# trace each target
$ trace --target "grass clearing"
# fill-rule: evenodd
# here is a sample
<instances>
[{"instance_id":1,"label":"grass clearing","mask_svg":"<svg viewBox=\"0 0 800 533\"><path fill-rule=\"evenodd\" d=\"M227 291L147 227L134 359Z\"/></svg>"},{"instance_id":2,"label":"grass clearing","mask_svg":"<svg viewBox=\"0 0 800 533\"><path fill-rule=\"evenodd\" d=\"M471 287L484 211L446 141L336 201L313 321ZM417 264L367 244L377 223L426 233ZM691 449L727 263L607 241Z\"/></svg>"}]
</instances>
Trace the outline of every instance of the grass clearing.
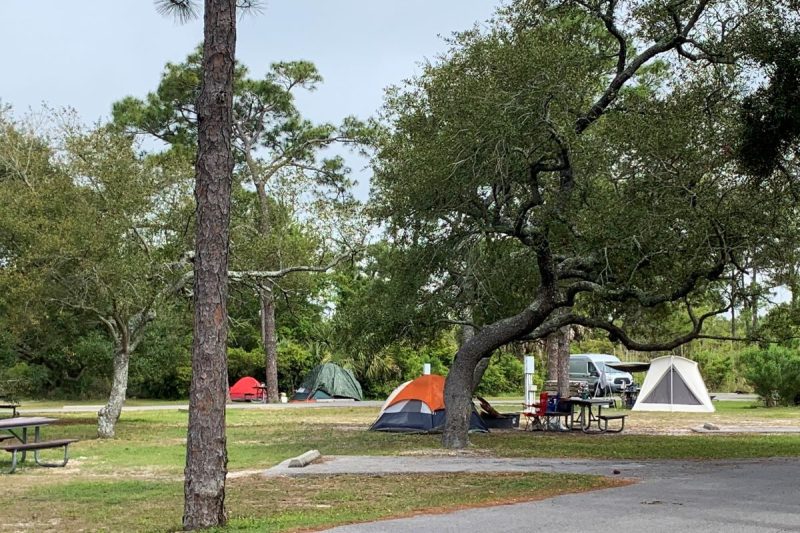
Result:
<instances>
[{"instance_id":1,"label":"grass clearing","mask_svg":"<svg viewBox=\"0 0 800 533\"><path fill-rule=\"evenodd\" d=\"M179 529L182 507L187 412L176 410L125 412L115 440L95 440L95 417L87 414L58 414L59 423L44 429L44 438L76 437L82 440L70 447L70 461L66 468L51 469L23 466L0 486L2 498L17 504L5 507L0 523L0 531L167 531ZM592 489L617 484L619 480L586 476L527 473L519 474L447 474L281 478L244 477L228 480L227 503L231 523L223 531L290 531L439 510L547 497L560 493ZM800 408L765 409L745 402L716 402L717 414L630 413L625 433L600 435L505 431L472 436L471 454L504 457L541 457L631 459L709 459L800 456L800 434L704 435L687 433L687 429L709 421L719 425L800 425ZM229 471L264 469L311 449L319 449L323 455L440 455L439 435L397 435L365 431L377 415L378 408L341 406L336 408L228 410ZM10 457L0 456L0 469L8 466Z\"/></svg>"},{"instance_id":2,"label":"grass clearing","mask_svg":"<svg viewBox=\"0 0 800 533\"><path fill-rule=\"evenodd\" d=\"M219 531L285 531L324 527L391 516L402 516L424 512L442 512L469 506L507 503L551 497L555 495L620 485L626 481L590 476L515 473L511 474L452 474L278 478L253 477L233 479L228 482L227 501L230 517L230 525ZM25 523L31 531L172 531L180 529L182 506L182 482L175 481L119 480L101 478L12 488L7 496L13 496L17 504L4 513L0 529L11 530L8 526Z\"/></svg>"}]
</instances>

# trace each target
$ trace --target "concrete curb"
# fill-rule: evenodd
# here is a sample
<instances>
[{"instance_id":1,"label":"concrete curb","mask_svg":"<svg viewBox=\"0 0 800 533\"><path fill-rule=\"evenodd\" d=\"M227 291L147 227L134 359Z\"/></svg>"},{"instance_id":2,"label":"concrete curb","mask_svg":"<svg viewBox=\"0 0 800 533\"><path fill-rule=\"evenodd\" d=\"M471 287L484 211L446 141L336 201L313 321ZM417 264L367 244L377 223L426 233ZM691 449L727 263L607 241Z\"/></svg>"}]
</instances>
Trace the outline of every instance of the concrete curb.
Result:
<instances>
[{"instance_id":1,"label":"concrete curb","mask_svg":"<svg viewBox=\"0 0 800 533\"><path fill-rule=\"evenodd\" d=\"M706 434L794 434L800 433L800 426L717 426L714 430L705 426L691 428L691 432Z\"/></svg>"},{"instance_id":2,"label":"concrete curb","mask_svg":"<svg viewBox=\"0 0 800 533\"><path fill-rule=\"evenodd\" d=\"M310 450L297 457L290 459L288 463L288 468L293 468L304 467L321 457L320 451L316 450Z\"/></svg>"}]
</instances>

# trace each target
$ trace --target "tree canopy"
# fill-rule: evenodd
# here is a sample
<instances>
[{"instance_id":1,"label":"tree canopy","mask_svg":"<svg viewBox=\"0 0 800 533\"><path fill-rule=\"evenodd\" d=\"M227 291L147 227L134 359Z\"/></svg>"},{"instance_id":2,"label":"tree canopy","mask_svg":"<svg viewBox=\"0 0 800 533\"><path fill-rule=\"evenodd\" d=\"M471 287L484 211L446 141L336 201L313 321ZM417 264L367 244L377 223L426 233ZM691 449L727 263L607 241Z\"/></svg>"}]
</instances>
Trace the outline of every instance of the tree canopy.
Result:
<instances>
[{"instance_id":1,"label":"tree canopy","mask_svg":"<svg viewBox=\"0 0 800 533\"><path fill-rule=\"evenodd\" d=\"M406 85L391 92L385 108L392 132L382 139L375 169L376 213L388 221L394 245L430 257L418 294L428 298L432 293L471 297L478 334L461 348L448 378L448 400L457 407L444 438L461 447L467 435L459 408L468 396L466 377L479 359L511 341L543 336L568 323L606 329L614 339L636 349L668 349L702 335L702 322L730 305L713 289L726 280L755 242L769 242L774 230L792 219L785 181L756 178L738 172L736 155L740 129L736 114L745 94L730 32L719 26L722 12L734 20L756 15L762 7L700 1L669 4L530 0L511 2L484 31L478 28L454 36L450 52ZM679 301L687 310L693 327L670 337L643 343L630 337L620 320L627 315L661 308ZM506 294L514 294L513 303L493 307L492 299L503 301ZM712 307L707 313L695 313L701 303ZM447 312L443 318L464 320Z\"/></svg>"}]
</instances>

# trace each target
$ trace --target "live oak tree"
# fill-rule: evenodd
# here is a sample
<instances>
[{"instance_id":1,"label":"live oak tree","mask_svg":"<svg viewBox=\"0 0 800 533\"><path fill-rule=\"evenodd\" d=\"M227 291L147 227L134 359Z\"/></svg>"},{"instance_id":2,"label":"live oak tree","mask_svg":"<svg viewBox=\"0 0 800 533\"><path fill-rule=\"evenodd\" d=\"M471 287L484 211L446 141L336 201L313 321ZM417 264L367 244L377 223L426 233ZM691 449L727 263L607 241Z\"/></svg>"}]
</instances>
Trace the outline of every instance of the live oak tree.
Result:
<instances>
[{"instance_id":1,"label":"live oak tree","mask_svg":"<svg viewBox=\"0 0 800 533\"><path fill-rule=\"evenodd\" d=\"M481 286L510 287L515 300L502 308L485 297L471 304L475 335L459 349L447 379L445 397L448 415L442 444L451 448L465 447L475 366L499 347L518 340L541 338L569 324L605 329L612 339L638 350L667 350L702 335L703 322L730 307L717 286L727 282L741 257L786 222L792 210L784 182L763 182L739 173L735 159L739 127L737 110L743 96L737 52L740 22L774 8L766 3L693 1L651 2L519 0L500 10L486 29L477 28L454 36L450 51L413 81L389 94L385 111L392 130L381 142L375 170L376 213L389 221L391 240L410 254L428 258L418 292L426 301L436 294L459 299L462 275L471 262L495 263L494 270L483 269ZM684 306L692 326L670 338L636 341L622 326L618 318L678 304ZM442 319L465 323L464 314L442 313ZM499 290L486 296L506 298Z\"/></svg>"},{"instance_id":2,"label":"live oak tree","mask_svg":"<svg viewBox=\"0 0 800 533\"><path fill-rule=\"evenodd\" d=\"M84 228L87 234L72 233L72 242L63 250L81 251L79 261L72 264L60 262L56 254L52 273L61 289L54 296L58 303L93 314L102 323L114 345L113 376L108 403L98 412L98 436L113 437L126 395L131 356L142 341L149 323L155 319L158 308L186 285L185 266L180 260L181 249L188 240L171 225L171 216L186 203L182 188L187 170L182 160L174 170L168 166L169 160L145 161L136 155L130 138L112 132L105 128L88 135L71 135L67 140L66 169L84 197L83 211L76 206L70 213L73 221Z\"/></svg>"},{"instance_id":3,"label":"live oak tree","mask_svg":"<svg viewBox=\"0 0 800 533\"><path fill-rule=\"evenodd\" d=\"M3 132L0 136L0 198L0 246L3 250L3 277L18 280L9 284L14 298L27 298L26 308L35 308L43 321L73 312L78 320L101 325L113 347L113 371L108 402L98 413L98 437L113 437L126 395L130 361L161 305L178 290L186 280L178 258L187 243L179 231L173 231L171 217L185 202L180 183L186 178L186 163L171 157L146 161L139 157L131 138L103 126L87 132L67 121L61 133L50 139L0 116Z\"/></svg>"},{"instance_id":4,"label":"live oak tree","mask_svg":"<svg viewBox=\"0 0 800 533\"><path fill-rule=\"evenodd\" d=\"M796 203L800 196L800 173L798 166L800 131L800 108L797 104L800 94L800 29L797 24L797 5L794 10L779 6L766 16L749 21L747 42L744 51L747 57L763 70L759 85L744 99L741 112L743 127L738 153L743 170L753 176L784 180L788 185L786 191ZM800 295L800 245L796 217L774 235L775 245L766 248L756 247L752 255L764 278L773 284L785 286L791 294L790 308L797 308Z\"/></svg>"}]
</instances>

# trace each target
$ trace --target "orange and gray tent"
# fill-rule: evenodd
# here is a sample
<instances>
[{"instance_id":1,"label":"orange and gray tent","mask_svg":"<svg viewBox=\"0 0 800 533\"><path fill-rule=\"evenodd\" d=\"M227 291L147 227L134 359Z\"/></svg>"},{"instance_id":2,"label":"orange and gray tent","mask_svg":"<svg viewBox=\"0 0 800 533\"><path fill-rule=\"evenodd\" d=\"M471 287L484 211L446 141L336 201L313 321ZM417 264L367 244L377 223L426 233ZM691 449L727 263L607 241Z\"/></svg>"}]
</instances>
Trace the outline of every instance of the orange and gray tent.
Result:
<instances>
[{"instance_id":1,"label":"orange and gray tent","mask_svg":"<svg viewBox=\"0 0 800 533\"><path fill-rule=\"evenodd\" d=\"M390 395L384 404L377 419L370 428L371 430L393 432L431 432L440 431L444 426L446 414L444 400L444 390L445 378L438 375L424 375L414 380L406 382L397 387ZM487 432L488 430L473 406L470 422L470 431Z\"/></svg>"}]
</instances>

